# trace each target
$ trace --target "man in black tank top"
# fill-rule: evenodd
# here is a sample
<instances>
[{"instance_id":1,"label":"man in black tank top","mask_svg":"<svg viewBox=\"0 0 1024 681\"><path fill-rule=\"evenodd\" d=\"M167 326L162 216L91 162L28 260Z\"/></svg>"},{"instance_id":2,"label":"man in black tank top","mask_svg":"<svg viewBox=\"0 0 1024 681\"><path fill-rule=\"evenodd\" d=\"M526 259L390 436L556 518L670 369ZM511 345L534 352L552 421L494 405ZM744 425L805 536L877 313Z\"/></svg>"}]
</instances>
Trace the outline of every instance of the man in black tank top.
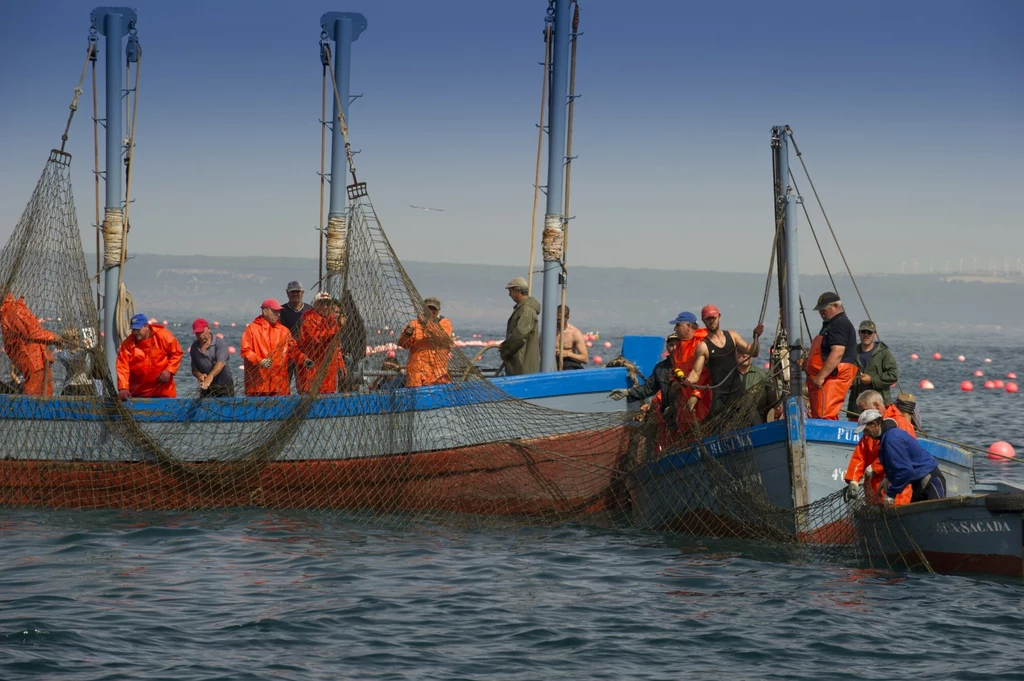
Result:
<instances>
[{"instance_id":1,"label":"man in black tank top","mask_svg":"<svg viewBox=\"0 0 1024 681\"><path fill-rule=\"evenodd\" d=\"M738 333L732 330L723 330L720 326L720 312L716 306L708 304L701 310L701 317L708 331L708 335L697 348L691 380L696 380L706 363L709 369L712 394L712 402L710 415L714 416L744 395L745 389L741 374L737 369L737 350L755 358L759 353L759 338L763 330L763 325L759 325L754 329L752 342L748 344Z\"/></svg>"}]
</instances>

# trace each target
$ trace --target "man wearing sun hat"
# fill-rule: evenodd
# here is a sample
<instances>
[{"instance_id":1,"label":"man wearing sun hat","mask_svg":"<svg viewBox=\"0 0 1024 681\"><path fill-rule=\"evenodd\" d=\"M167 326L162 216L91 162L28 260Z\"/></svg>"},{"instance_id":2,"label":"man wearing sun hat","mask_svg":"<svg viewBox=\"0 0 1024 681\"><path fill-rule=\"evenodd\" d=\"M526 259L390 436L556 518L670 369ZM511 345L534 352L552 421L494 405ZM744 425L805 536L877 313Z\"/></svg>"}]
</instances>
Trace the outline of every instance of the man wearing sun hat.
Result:
<instances>
[{"instance_id":1,"label":"man wearing sun hat","mask_svg":"<svg viewBox=\"0 0 1024 681\"><path fill-rule=\"evenodd\" d=\"M425 313L419 315L406 326L398 340L398 346L409 350L407 369L406 387L414 387L450 383L449 364L453 342L453 329L450 320L440 315L441 303L437 297L429 297L424 300Z\"/></svg>"},{"instance_id":2,"label":"man wearing sun hat","mask_svg":"<svg viewBox=\"0 0 1024 681\"><path fill-rule=\"evenodd\" d=\"M249 396L277 396L290 394L289 362L302 363L305 368L312 367L313 361L302 356L291 333L280 321L282 306L276 299L268 298L261 303L261 313L246 328L242 335L241 350L244 362L244 373L245 393Z\"/></svg>"},{"instance_id":3,"label":"man wearing sun hat","mask_svg":"<svg viewBox=\"0 0 1024 681\"><path fill-rule=\"evenodd\" d=\"M172 333L161 324L150 323L145 313L137 313L130 318L131 333L121 344L116 360L118 396L123 401L131 397L151 398L156 397L171 398L176 397L175 375L180 365L183 353L179 343Z\"/></svg>"},{"instance_id":4,"label":"man wearing sun hat","mask_svg":"<svg viewBox=\"0 0 1024 681\"><path fill-rule=\"evenodd\" d=\"M895 504L896 497L908 486L913 488L911 502L939 499L946 497L947 484L936 459L911 435L898 427L895 419L885 418L877 409L866 409L859 416L856 431L880 441L879 458L886 473L881 488L885 505L890 506Z\"/></svg>"}]
</instances>

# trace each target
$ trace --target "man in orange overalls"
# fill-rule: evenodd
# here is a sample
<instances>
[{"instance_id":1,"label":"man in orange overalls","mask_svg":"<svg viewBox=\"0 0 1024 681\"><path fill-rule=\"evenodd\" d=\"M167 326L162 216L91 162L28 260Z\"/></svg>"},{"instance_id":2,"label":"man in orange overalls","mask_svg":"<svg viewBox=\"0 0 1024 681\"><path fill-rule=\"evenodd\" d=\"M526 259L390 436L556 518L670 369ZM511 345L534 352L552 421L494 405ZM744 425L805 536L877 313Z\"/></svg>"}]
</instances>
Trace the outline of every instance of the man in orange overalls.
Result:
<instances>
[{"instance_id":1,"label":"man in orange overalls","mask_svg":"<svg viewBox=\"0 0 1024 681\"><path fill-rule=\"evenodd\" d=\"M413 387L451 383L448 366L451 355L453 329L450 320L440 315L440 301L434 297L427 297L424 302L427 313L408 323L399 338L398 345L409 350L409 358L406 368L407 373L406 386Z\"/></svg>"},{"instance_id":2,"label":"man in orange overalls","mask_svg":"<svg viewBox=\"0 0 1024 681\"><path fill-rule=\"evenodd\" d=\"M865 499L870 503L881 504L884 490L880 487L886 475L879 457L880 441L865 434L861 438L851 457L844 479L848 483L843 497L849 501L859 497L861 485L859 481L863 478L865 482L864 489ZM899 428L916 437L916 430L894 404L886 406L880 392L868 390L860 394L856 405L862 410L875 409L886 418L894 420ZM895 496L895 505L910 504L913 491L913 487L909 485Z\"/></svg>"},{"instance_id":3,"label":"man in orange overalls","mask_svg":"<svg viewBox=\"0 0 1024 681\"><path fill-rule=\"evenodd\" d=\"M312 361L312 366L308 367L301 365L296 369L296 386L300 394L309 394L315 389L318 394L337 393L339 372L345 372L345 366L340 347L341 327L339 321L340 306L332 301L328 292L319 292L314 299L312 307L303 314L301 323L296 325L298 329L298 350ZM320 384L315 383L321 370L325 371Z\"/></svg>"},{"instance_id":4,"label":"man in orange overalls","mask_svg":"<svg viewBox=\"0 0 1024 681\"><path fill-rule=\"evenodd\" d=\"M823 323L820 333L820 349L816 354L820 355L821 369L812 374L812 365L817 365L812 342L812 356L808 360L808 394L811 417L824 419L837 420L848 392L857 374L857 346L859 341L857 331L844 312L841 300L836 293L829 291L820 295L814 309L820 313Z\"/></svg>"},{"instance_id":5,"label":"man in orange overalls","mask_svg":"<svg viewBox=\"0 0 1024 681\"><path fill-rule=\"evenodd\" d=\"M39 321L26 304L23 298L16 299L8 292L0 306L0 333L3 337L3 347L14 367L22 376L24 381L21 393L26 395L53 396L52 366L53 358L49 345L63 343L61 337L42 328Z\"/></svg>"},{"instance_id":6,"label":"man in orange overalls","mask_svg":"<svg viewBox=\"0 0 1024 681\"><path fill-rule=\"evenodd\" d=\"M280 323L280 314L283 307L276 299L270 298L261 302L261 315L256 317L246 328L241 338L241 353L243 357L245 392L246 396L281 396L290 394L289 361L306 369L314 367L314 361L303 355L289 329Z\"/></svg>"},{"instance_id":7,"label":"man in orange overalls","mask_svg":"<svg viewBox=\"0 0 1024 681\"><path fill-rule=\"evenodd\" d=\"M132 316L130 321L131 333L121 344L116 361L116 366L119 398L123 401L131 397L151 398L156 397L172 398L177 396L174 377L180 365L183 353L179 343L172 333L160 324L150 324L145 314L139 313Z\"/></svg>"},{"instance_id":8,"label":"man in orange overalls","mask_svg":"<svg viewBox=\"0 0 1024 681\"><path fill-rule=\"evenodd\" d=\"M683 311L672 321L679 343L672 354L673 364L673 374L680 388L680 394L673 399L677 414L677 421L681 430L686 431L696 422L702 421L709 414L712 398L711 390L707 388L698 388L693 386L709 385L710 375L706 365L699 375L693 372L697 348L707 335L707 329L698 327L697 318L694 313Z\"/></svg>"}]
</instances>

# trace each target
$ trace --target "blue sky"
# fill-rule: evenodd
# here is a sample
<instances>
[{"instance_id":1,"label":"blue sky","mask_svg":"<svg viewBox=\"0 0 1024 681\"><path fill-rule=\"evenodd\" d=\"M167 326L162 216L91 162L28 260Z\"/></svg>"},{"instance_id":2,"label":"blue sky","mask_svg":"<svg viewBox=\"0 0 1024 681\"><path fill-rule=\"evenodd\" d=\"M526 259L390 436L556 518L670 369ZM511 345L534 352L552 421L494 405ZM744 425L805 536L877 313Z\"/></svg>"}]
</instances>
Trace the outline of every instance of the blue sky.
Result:
<instances>
[{"instance_id":1,"label":"blue sky","mask_svg":"<svg viewBox=\"0 0 1024 681\"><path fill-rule=\"evenodd\" d=\"M918 259L922 271L952 263L1024 258L1024 219L1019 198L1024 182L1024 43L1024 2L644 2L582 2L578 76L569 263L578 265L763 271L772 230L769 131L772 124L791 124L852 265L859 271L896 271ZM130 247L136 252L317 256L320 86L319 17L327 9L364 12L370 25L353 49L352 92L365 95L352 106L351 129L358 167L400 258L412 260L515 264L527 261L542 52L544 0L420 2L389 0L326 6L322 3L210 2L137 2L143 61ZM50 148L57 145L84 54L91 2L8 0L0 9L0 238L6 238L23 210ZM92 137L87 96L72 129L75 193L82 229L92 234ZM804 272L822 271L805 228L801 246ZM408 204L442 207L444 212L415 211Z\"/></svg>"}]
</instances>

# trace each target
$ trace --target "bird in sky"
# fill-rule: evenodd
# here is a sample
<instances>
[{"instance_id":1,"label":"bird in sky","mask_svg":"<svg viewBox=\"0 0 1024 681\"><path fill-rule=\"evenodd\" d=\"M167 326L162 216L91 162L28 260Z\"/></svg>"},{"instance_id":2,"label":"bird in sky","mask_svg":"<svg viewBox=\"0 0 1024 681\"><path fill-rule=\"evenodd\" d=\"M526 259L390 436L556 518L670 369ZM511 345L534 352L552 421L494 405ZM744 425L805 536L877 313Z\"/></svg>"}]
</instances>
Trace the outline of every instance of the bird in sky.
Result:
<instances>
[{"instance_id":1,"label":"bird in sky","mask_svg":"<svg viewBox=\"0 0 1024 681\"><path fill-rule=\"evenodd\" d=\"M412 205L410 203L409 207L416 209L427 211L439 212L443 212L444 209Z\"/></svg>"}]
</instances>

